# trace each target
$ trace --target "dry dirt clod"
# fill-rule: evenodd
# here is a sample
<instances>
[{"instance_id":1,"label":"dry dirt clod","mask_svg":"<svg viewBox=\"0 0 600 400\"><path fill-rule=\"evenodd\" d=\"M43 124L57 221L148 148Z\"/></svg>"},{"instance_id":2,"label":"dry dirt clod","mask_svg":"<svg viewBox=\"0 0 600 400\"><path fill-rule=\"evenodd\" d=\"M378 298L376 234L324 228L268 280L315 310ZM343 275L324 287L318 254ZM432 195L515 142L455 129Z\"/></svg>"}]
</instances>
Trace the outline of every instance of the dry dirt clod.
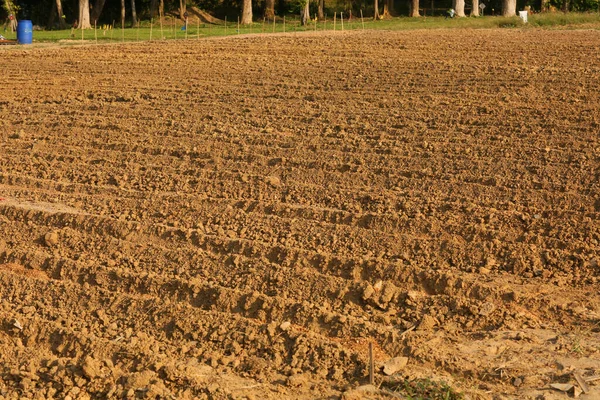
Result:
<instances>
[{"instance_id":1,"label":"dry dirt clod","mask_svg":"<svg viewBox=\"0 0 600 400\"><path fill-rule=\"evenodd\" d=\"M44 237L44 241L47 246L51 247L57 245L59 241L59 236L57 232L55 231L51 231L53 232L48 232Z\"/></svg>"},{"instance_id":2,"label":"dry dirt clod","mask_svg":"<svg viewBox=\"0 0 600 400\"><path fill-rule=\"evenodd\" d=\"M281 186L281 179L275 176L269 176L265 178L265 182L269 185L275 188L277 188Z\"/></svg>"},{"instance_id":3,"label":"dry dirt clod","mask_svg":"<svg viewBox=\"0 0 600 400\"><path fill-rule=\"evenodd\" d=\"M374 385L363 385L356 388L347 391L342 394L342 400L362 400L381 393L379 389Z\"/></svg>"},{"instance_id":4,"label":"dry dirt clod","mask_svg":"<svg viewBox=\"0 0 600 400\"><path fill-rule=\"evenodd\" d=\"M386 361L383 365L382 372L386 375L390 376L400 371L405 368L408 362L408 357L396 357Z\"/></svg>"},{"instance_id":5,"label":"dry dirt clod","mask_svg":"<svg viewBox=\"0 0 600 400\"><path fill-rule=\"evenodd\" d=\"M90 356L87 356L84 360L82 367L83 372L84 376L90 379L93 379L97 377L101 376L101 363Z\"/></svg>"},{"instance_id":6,"label":"dry dirt clod","mask_svg":"<svg viewBox=\"0 0 600 400\"><path fill-rule=\"evenodd\" d=\"M372 296L375 292L375 291L374 287L369 284L367 284L363 291L362 299L366 301L367 300L372 297Z\"/></svg>"},{"instance_id":7,"label":"dry dirt clod","mask_svg":"<svg viewBox=\"0 0 600 400\"><path fill-rule=\"evenodd\" d=\"M437 320L433 317L429 315L425 315L422 319L417 328L419 330L432 330L437 324Z\"/></svg>"},{"instance_id":8,"label":"dry dirt clod","mask_svg":"<svg viewBox=\"0 0 600 400\"><path fill-rule=\"evenodd\" d=\"M292 324L288 321L284 321L280 326L280 329L284 331L286 331L290 329L291 325Z\"/></svg>"}]
</instances>

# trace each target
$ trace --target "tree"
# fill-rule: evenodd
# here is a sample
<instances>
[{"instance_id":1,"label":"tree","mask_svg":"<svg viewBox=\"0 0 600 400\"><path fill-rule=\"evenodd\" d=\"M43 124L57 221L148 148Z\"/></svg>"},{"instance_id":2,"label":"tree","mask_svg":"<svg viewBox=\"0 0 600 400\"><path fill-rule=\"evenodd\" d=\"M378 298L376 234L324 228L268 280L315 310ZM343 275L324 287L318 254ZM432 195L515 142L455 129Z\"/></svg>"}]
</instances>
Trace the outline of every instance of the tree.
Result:
<instances>
[{"instance_id":1,"label":"tree","mask_svg":"<svg viewBox=\"0 0 600 400\"><path fill-rule=\"evenodd\" d=\"M57 0L53 1L52 13L52 17L57 16L58 16L58 23L59 29L66 29L67 25L64 19L63 9L62 4L62 0ZM54 20L54 18L52 18L49 22L49 28L51 28L53 24Z\"/></svg>"},{"instance_id":2,"label":"tree","mask_svg":"<svg viewBox=\"0 0 600 400\"><path fill-rule=\"evenodd\" d=\"M471 3L472 4L470 16L474 17L478 17L479 15L479 0L472 0Z\"/></svg>"},{"instance_id":3,"label":"tree","mask_svg":"<svg viewBox=\"0 0 600 400\"><path fill-rule=\"evenodd\" d=\"M10 21L10 27L13 32L17 29L17 18L16 14L18 10L18 7L14 4L12 0L4 0L3 5L3 7L7 13L13 17Z\"/></svg>"},{"instance_id":4,"label":"tree","mask_svg":"<svg viewBox=\"0 0 600 400\"><path fill-rule=\"evenodd\" d=\"M373 19L375 20L379 20L380 18L379 9L379 5L378 0L374 0L374 14Z\"/></svg>"},{"instance_id":5,"label":"tree","mask_svg":"<svg viewBox=\"0 0 600 400\"><path fill-rule=\"evenodd\" d=\"M96 0L93 7L91 16L91 20L95 22L97 24L105 4L105 0Z\"/></svg>"},{"instance_id":6,"label":"tree","mask_svg":"<svg viewBox=\"0 0 600 400\"><path fill-rule=\"evenodd\" d=\"M251 24L252 22L253 17L252 12L252 0L243 0L243 6L241 22L243 24Z\"/></svg>"},{"instance_id":7,"label":"tree","mask_svg":"<svg viewBox=\"0 0 600 400\"><path fill-rule=\"evenodd\" d=\"M419 0L412 0L411 3L410 12L410 16L413 17L420 17L419 8Z\"/></svg>"},{"instance_id":8,"label":"tree","mask_svg":"<svg viewBox=\"0 0 600 400\"><path fill-rule=\"evenodd\" d=\"M124 28L126 15L125 2L125 0L121 0L121 28Z\"/></svg>"},{"instance_id":9,"label":"tree","mask_svg":"<svg viewBox=\"0 0 600 400\"><path fill-rule=\"evenodd\" d=\"M325 0L319 0L318 3L318 19L320 20L324 20L325 17L324 16Z\"/></svg>"},{"instance_id":10,"label":"tree","mask_svg":"<svg viewBox=\"0 0 600 400\"><path fill-rule=\"evenodd\" d=\"M309 2L309 0L305 0L305 3L303 8L301 11L301 24L302 26L306 26L310 17Z\"/></svg>"},{"instance_id":11,"label":"tree","mask_svg":"<svg viewBox=\"0 0 600 400\"><path fill-rule=\"evenodd\" d=\"M79 0L79 20L78 18L79 23L77 28L80 29L89 29L91 28L90 19L90 13L89 0Z\"/></svg>"},{"instance_id":12,"label":"tree","mask_svg":"<svg viewBox=\"0 0 600 400\"><path fill-rule=\"evenodd\" d=\"M153 19L156 17L157 12L158 0L151 0L150 7L150 18Z\"/></svg>"},{"instance_id":13,"label":"tree","mask_svg":"<svg viewBox=\"0 0 600 400\"><path fill-rule=\"evenodd\" d=\"M274 16L275 16L274 12L275 4L275 0L265 0L264 18L267 20L273 20Z\"/></svg>"},{"instance_id":14,"label":"tree","mask_svg":"<svg viewBox=\"0 0 600 400\"><path fill-rule=\"evenodd\" d=\"M503 0L502 5L502 15L505 17L511 17L516 15L516 0Z\"/></svg>"},{"instance_id":15,"label":"tree","mask_svg":"<svg viewBox=\"0 0 600 400\"><path fill-rule=\"evenodd\" d=\"M186 0L179 0L180 5L179 10L180 18L183 20L185 20L185 14L187 10L187 5Z\"/></svg>"},{"instance_id":16,"label":"tree","mask_svg":"<svg viewBox=\"0 0 600 400\"><path fill-rule=\"evenodd\" d=\"M455 0L453 1L454 5L454 9L457 17L465 17L465 11L464 13L465 4L465 0Z\"/></svg>"},{"instance_id":17,"label":"tree","mask_svg":"<svg viewBox=\"0 0 600 400\"><path fill-rule=\"evenodd\" d=\"M134 26L134 28L137 24L137 15L136 11L135 0L131 0L132 18L132 26Z\"/></svg>"},{"instance_id":18,"label":"tree","mask_svg":"<svg viewBox=\"0 0 600 400\"><path fill-rule=\"evenodd\" d=\"M384 7L383 17L391 17L394 13L394 1L392 0L385 0Z\"/></svg>"}]
</instances>

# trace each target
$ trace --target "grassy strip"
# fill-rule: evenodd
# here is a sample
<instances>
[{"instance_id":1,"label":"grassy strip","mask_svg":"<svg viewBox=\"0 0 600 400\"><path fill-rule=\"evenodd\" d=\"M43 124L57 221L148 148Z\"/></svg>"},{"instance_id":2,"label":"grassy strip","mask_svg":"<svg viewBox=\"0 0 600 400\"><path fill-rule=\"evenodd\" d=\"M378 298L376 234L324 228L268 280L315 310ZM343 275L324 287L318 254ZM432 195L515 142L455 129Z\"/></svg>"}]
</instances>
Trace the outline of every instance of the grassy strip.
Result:
<instances>
[{"instance_id":1,"label":"grassy strip","mask_svg":"<svg viewBox=\"0 0 600 400\"><path fill-rule=\"evenodd\" d=\"M405 380L395 381L389 381L382 383L382 388L386 389L391 392L409 400L464 400L464 395L457 392L444 382L437 382L427 379L410 380L406 379Z\"/></svg>"},{"instance_id":2,"label":"grassy strip","mask_svg":"<svg viewBox=\"0 0 600 400\"><path fill-rule=\"evenodd\" d=\"M191 39L242 34L263 34L287 32L315 31L332 31L334 27L333 19L329 16L326 21L310 22L308 26L302 27L298 18L287 18L285 25L282 20L277 20L276 24L267 21L238 26L229 22L225 25L197 24L195 20L190 20L187 33L181 29L182 24L179 20L168 18L163 22L162 35L160 24L154 23L151 29L149 21L144 21L139 28L111 29L84 30L83 37L81 30L33 31L34 42L59 42L96 41L103 43L154 39ZM363 21L355 17L351 21L345 20L343 27L345 31L364 30L392 30L468 28L473 29L514 28L529 29L538 27L549 28L565 28L574 29L581 28L600 29L600 13L545 13L529 15L529 24L523 24L518 17L507 18L494 16L474 17L447 19L443 17L427 17L415 18L401 17L375 21L369 18ZM342 23L338 16L335 26L336 31L342 31ZM16 33L1 32L8 39L16 39Z\"/></svg>"}]
</instances>

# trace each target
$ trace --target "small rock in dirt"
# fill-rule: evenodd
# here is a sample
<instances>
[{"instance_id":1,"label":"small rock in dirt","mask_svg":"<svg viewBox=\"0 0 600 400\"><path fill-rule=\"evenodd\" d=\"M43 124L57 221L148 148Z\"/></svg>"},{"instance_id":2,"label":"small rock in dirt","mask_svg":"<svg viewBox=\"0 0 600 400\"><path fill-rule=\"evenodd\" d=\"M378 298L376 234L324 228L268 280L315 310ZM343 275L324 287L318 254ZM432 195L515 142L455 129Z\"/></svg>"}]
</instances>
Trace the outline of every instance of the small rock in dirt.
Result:
<instances>
[{"instance_id":1,"label":"small rock in dirt","mask_svg":"<svg viewBox=\"0 0 600 400\"><path fill-rule=\"evenodd\" d=\"M57 232L55 231L51 231L53 232L48 232L44 237L44 241L47 246L55 246L59 241L59 236Z\"/></svg>"},{"instance_id":2,"label":"small rock in dirt","mask_svg":"<svg viewBox=\"0 0 600 400\"><path fill-rule=\"evenodd\" d=\"M387 361L383 364L383 368L382 370L384 374L390 376L403 369L407 366L408 361L408 357L396 357Z\"/></svg>"},{"instance_id":3,"label":"small rock in dirt","mask_svg":"<svg viewBox=\"0 0 600 400\"><path fill-rule=\"evenodd\" d=\"M17 319L13 319L15 320L13 321L12 326L19 330L23 330L23 327L21 323Z\"/></svg>"},{"instance_id":4,"label":"small rock in dirt","mask_svg":"<svg viewBox=\"0 0 600 400\"><path fill-rule=\"evenodd\" d=\"M382 289L383 285L383 281L379 280L373 287L374 290L378 292Z\"/></svg>"},{"instance_id":5,"label":"small rock in dirt","mask_svg":"<svg viewBox=\"0 0 600 400\"><path fill-rule=\"evenodd\" d=\"M515 377L517 378L514 378L513 382L513 386L518 387L522 385L523 381L520 377Z\"/></svg>"},{"instance_id":6,"label":"small rock in dirt","mask_svg":"<svg viewBox=\"0 0 600 400\"><path fill-rule=\"evenodd\" d=\"M280 326L280 329L284 331L286 331L290 329L291 325L292 324L288 321L284 321Z\"/></svg>"},{"instance_id":7,"label":"small rock in dirt","mask_svg":"<svg viewBox=\"0 0 600 400\"><path fill-rule=\"evenodd\" d=\"M563 392L567 392L572 389L574 385L570 384L557 383L554 383L550 384L551 389L552 388Z\"/></svg>"}]
</instances>

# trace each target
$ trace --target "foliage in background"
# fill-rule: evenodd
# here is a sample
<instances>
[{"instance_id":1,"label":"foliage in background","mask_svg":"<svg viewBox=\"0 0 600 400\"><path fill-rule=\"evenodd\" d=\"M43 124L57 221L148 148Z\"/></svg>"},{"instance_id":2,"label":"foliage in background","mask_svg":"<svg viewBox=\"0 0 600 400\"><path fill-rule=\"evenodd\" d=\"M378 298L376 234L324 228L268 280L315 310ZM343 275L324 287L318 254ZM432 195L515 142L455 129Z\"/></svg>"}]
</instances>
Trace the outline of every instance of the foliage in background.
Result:
<instances>
[{"instance_id":1,"label":"foliage in background","mask_svg":"<svg viewBox=\"0 0 600 400\"><path fill-rule=\"evenodd\" d=\"M598 16L599 0L550 0L550 4L560 10L564 1L570 1L572 10L586 10L592 14L565 14L561 12L553 13L535 14L530 17L530 26L544 26L567 25L574 23L583 23ZM353 19L358 20L362 9L366 20L373 16L373 0L326 0L325 9L328 20L332 19L334 12L344 12L344 20L348 18L352 12ZM46 27L55 0L12 0L20 9L17 19L31 19L35 25ZM196 6L211 13L222 20L227 16L229 22L234 23L241 12L242 0L187 0L188 6ZM392 29L410 29L421 24L426 28L432 15L441 16L452 5L452 0L434 0L435 11L431 10L431 0L420 0L420 6L426 9L426 13L421 13L427 18L415 18L405 22L409 26L398 28L394 22ZM485 18L481 21L473 21L477 18L456 18L451 21L433 23L450 26L459 26L488 27L492 25L509 28L521 25L518 20L503 21L497 20L492 21ZM279 17L287 15L289 19L298 15L304 0L275 0L275 14ZM120 19L120 0L107 0L99 20L99 24L109 24ZM78 17L77 0L63 0L63 11L67 24L71 25ZM136 0L136 8L138 16L142 21L149 21L152 0ZM486 17L500 12L502 0L479 0L487 5L485 12ZM266 0L253 0L253 11L256 23L261 21ZM408 0L394 0L395 16L405 16L408 12ZM179 0L164 0L166 15L176 15L179 8ZM517 10L529 5L534 10L539 10L541 0L518 0ZM317 0L311 0L310 11L312 18L317 11ZM3 6L0 12L0 23L4 22L9 15ZM127 21L131 19L130 1L126 0ZM381 13L383 9L383 0L379 0ZM377 22L385 27L386 21ZM89 0L92 5L97 1ZM0 0L4 6L5 0Z\"/></svg>"}]
</instances>

